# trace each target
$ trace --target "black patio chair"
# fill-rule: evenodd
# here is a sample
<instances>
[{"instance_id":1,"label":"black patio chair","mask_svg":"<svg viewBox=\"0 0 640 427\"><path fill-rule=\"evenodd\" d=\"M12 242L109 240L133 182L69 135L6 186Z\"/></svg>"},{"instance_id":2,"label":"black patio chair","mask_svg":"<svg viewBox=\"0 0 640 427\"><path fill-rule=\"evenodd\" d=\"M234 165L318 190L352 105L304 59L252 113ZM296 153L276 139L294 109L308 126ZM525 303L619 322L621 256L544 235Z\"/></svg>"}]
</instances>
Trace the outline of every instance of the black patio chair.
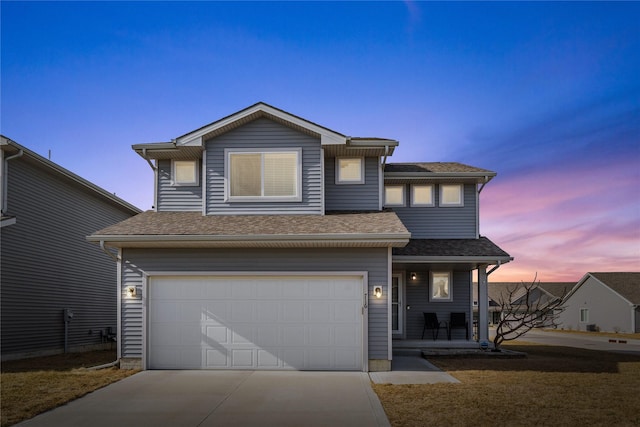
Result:
<instances>
[{"instance_id":1,"label":"black patio chair","mask_svg":"<svg viewBox=\"0 0 640 427\"><path fill-rule=\"evenodd\" d=\"M463 312L451 312L450 315L450 320L447 325L448 340L451 340L452 333L451 333L453 329L465 329L465 334L467 341L469 338L469 333L468 322L466 319L466 314Z\"/></svg>"},{"instance_id":2,"label":"black patio chair","mask_svg":"<svg viewBox=\"0 0 640 427\"><path fill-rule=\"evenodd\" d=\"M422 335L422 339L424 339L425 331L430 328L432 331L433 341L437 340L440 328L447 328L443 323L438 321L436 313L424 312L424 325Z\"/></svg>"}]
</instances>

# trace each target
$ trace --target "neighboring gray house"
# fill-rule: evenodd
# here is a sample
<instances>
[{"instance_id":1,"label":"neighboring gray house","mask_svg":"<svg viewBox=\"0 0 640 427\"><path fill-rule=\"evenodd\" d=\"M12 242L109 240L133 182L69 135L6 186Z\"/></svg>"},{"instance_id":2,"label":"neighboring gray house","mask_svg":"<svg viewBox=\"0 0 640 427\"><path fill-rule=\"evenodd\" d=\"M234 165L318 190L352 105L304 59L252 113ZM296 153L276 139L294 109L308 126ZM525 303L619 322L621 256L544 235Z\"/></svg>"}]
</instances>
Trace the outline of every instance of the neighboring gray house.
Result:
<instances>
[{"instance_id":1,"label":"neighboring gray house","mask_svg":"<svg viewBox=\"0 0 640 427\"><path fill-rule=\"evenodd\" d=\"M119 222L140 212L137 208L11 140L1 136L0 141L0 184L1 218L0 241L1 355L3 360L63 352L65 348L65 326L67 331L67 349L71 351L96 347L105 342L114 335L117 322L116 283L117 270L113 260L97 246L86 241L86 236L97 229ZM66 308L73 316L66 325L64 314Z\"/></svg>"},{"instance_id":2,"label":"neighboring gray house","mask_svg":"<svg viewBox=\"0 0 640 427\"><path fill-rule=\"evenodd\" d=\"M492 326L499 322L503 315L501 306L501 302L509 300L511 295L511 302L514 306L519 305L523 305L523 300L526 294L525 285L529 285L532 283L514 282L492 282L488 284L489 310L489 321ZM566 296L576 283L570 282L537 282L530 293L529 304L532 307L543 307L548 304L556 301ZM477 292L474 287L474 313L477 317L478 308Z\"/></svg>"},{"instance_id":3,"label":"neighboring gray house","mask_svg":"<svg viewBox=\"0 0 640 427\"><path fill-rule=\"evenodd\" d=\"M390 139L349 137L261 102L167 142L133 145L133 149L148 162L155 173L155 209L94 233L87 239L118 250L119 296L118 342L121 365L149 369L221 369L390 370L393 346L423 337L424 312L435 312L444 323L454 311L463 314L463 330L451 331L458 344L479 345L470 339L471 331L473 271L478 270L480 295L487 296L487 274L513 258L479 233L479 191L497 174L487 170L455 163L388 164L399 142ZM481 303L479 338L488 339L487 306Z\"/></svg>"},{"instance_id":4,"label":"neighboring gray house","mask_svg":"<svg viewBox=\"0 0 640 427\"><path fill-rule=\"evenodd\" d=\"M611 332L634 333L640 332L640 272L594 272L585 274L565 298L566 310L559 316L561 327L565 329L585 331L590 329Z\"/></svg>"}]
</instances>

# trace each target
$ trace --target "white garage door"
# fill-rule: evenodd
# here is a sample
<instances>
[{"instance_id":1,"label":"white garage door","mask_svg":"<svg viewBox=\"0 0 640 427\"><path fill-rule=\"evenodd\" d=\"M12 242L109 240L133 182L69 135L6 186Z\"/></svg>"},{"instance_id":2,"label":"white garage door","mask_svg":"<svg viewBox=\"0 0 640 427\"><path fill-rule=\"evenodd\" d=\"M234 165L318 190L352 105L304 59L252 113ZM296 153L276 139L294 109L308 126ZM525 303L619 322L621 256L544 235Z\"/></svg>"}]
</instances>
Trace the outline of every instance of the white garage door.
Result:
<instances>
[{"instance_id":1,"label":"white garage door","mask_svg":"<svg viewBox=\"0 0 640 427\"><path fill-rule=\"evenodd\" d=\"M363 370L363 277L345 276L206 276L186 276L182 277L155 277L150 279L148 290L149 309L148 361L150 369L285 369L308 370Z\"/></svg>"}]
</instances>

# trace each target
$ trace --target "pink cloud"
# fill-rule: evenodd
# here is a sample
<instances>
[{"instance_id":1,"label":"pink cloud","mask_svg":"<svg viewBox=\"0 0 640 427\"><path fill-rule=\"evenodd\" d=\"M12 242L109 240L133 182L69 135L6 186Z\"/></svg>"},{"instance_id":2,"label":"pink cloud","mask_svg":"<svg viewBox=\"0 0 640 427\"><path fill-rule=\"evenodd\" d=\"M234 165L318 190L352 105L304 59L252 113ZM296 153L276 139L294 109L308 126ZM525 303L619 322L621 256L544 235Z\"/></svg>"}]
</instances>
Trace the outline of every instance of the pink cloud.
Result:
<instances>
[{"instance_id":1,"label":"pink cloud","mask_svg":"<svg viewBox=\"0 0 640 427\"><path fill-rule=\"evenodd\" d=\"M513 256L515 260L496 271L490 279L510 281L531 280L537 271L539 280L550 281L576 281L588 271L640 271L640 198L637 193L640 186L637 160L629 159L614 164L568 166L561 169L541 171L490 184L481 195L481 234L486 235Z\"/></svg>"}]
</instances>

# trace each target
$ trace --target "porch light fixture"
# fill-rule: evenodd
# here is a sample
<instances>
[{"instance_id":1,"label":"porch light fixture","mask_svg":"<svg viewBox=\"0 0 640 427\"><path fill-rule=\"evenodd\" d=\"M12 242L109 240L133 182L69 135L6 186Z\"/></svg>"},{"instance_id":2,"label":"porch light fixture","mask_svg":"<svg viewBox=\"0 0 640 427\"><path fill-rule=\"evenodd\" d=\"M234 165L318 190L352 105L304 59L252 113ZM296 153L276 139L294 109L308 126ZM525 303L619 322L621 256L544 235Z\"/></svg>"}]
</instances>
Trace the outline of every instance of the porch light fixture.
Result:
<instances>
[{"instance_id":1,"label":"porch light fixture","mask_svg":"<svg viewBox=\"0 0 640 427\"><path fill-rule=\"evenodd\" d=\"M137 295L137 291L135 286L127 286L126 291L126 296L129 298L135 298Z\"/></svg>"},{"instance_id":2,"label":"porch light fixture","mask_svg":"<svg viewBox=\"0 0 640 427\"><path fill-rule=\"evenodd\" d=\"M376 286L374 289L374 294L376 298L381 298L382 294L382 287L380 286Z\"/></svg>"},{"instance_id":3,"label":"porch light fixture","mask_svg":"<svg viewBox=\"0 0 640 427\"><path fill-rule=\"evenodd\" d=\"M414 272L412 273L411 274L411 280L414 281L417 279L417 276L415 272Z\"/></svg>"}]
</instances>

